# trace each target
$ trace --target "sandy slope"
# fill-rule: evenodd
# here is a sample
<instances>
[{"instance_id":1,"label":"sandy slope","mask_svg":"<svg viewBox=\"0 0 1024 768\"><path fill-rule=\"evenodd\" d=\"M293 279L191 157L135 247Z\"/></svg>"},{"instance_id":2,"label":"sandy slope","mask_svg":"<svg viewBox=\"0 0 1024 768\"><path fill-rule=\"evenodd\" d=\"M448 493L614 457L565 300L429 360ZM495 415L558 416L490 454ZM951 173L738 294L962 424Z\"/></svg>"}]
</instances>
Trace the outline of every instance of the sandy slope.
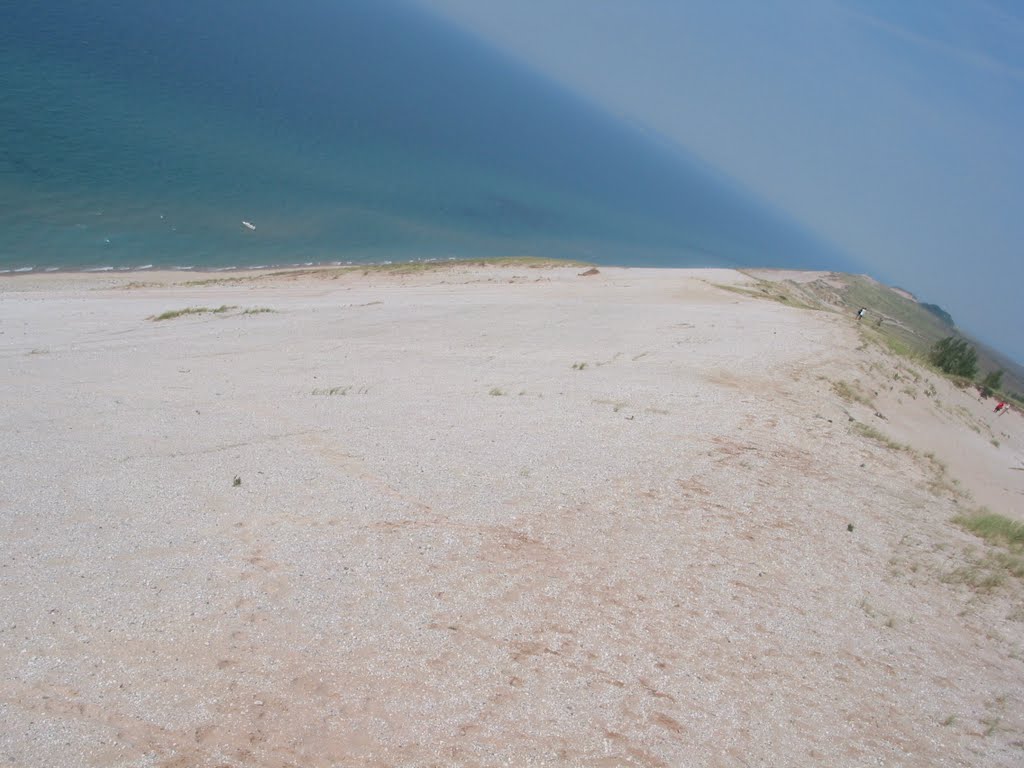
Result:
<instances>
[{"instance_id":1,"label":"sandy slope","mask_svg":"<svg viewBox=\"0 0 1024 768\"><path fill-rule=\"evenodd\" d=\"M958 509L978 502L1018 515L1024 482L1020 415L992 419L987 405L861 345L853 319L742 297L711 285L747 279L732 272L610 270L582 279L575 269L461 268L415 275L358 274L191 287L157 276L153 287L124 290L104 276L0 283L0 537L0 764L27 766L346 766L381 765L790 766L804 765L1009 766L1024 762L1024 602L1019 581L981 592L956 577L984 548L949 521ZM860 422L942 458L977 501L969 501L928 461L859 434ZM158 323L145 318L170 308L225 305L274 308L275 313L189 316ZM833 382L861 387L871 405L841 399Z\"/></svg>"}]
</instances>

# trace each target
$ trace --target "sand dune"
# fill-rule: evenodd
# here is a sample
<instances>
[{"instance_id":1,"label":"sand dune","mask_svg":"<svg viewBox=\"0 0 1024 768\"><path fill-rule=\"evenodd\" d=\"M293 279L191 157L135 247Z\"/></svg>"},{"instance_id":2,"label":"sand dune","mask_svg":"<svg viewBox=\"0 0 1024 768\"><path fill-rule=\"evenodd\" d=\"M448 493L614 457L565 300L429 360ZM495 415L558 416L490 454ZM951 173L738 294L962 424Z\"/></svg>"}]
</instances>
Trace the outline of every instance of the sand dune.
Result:
<instances>
[{"instance_id":1,"label":"sand dune","mask_svg":"<svg viewBox=\"0 0 1024 768\"><path fill-rule=\"evenodd\" d=\"M129 277L52 275L0 282L0 420L0 763L22 766L799 766L803 765L1010 766L1024 762L1024 590L1015 576L979 585L987 545L950 521L979 503L1018 518L1024 487L1022 421L862 342L852 317L750 298L716 287L750 280L732 271L609 269L585 278L574 268L461 267L410 273L322 273L187 286L182 275L145 275L146 285L124 288ZM147 318L186 307L227 308L155 322Z\"/></svg>"}]
</instances>

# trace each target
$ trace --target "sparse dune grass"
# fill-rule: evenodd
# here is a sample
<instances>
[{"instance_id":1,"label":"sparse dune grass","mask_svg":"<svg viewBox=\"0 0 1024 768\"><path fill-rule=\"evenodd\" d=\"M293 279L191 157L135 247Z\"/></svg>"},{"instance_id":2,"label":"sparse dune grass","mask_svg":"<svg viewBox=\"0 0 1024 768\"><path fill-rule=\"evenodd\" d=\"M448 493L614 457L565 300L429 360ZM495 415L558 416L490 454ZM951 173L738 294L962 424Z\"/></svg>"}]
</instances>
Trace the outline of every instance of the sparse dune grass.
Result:
<instances>
[{"instance_id":1,"label":"sparse dune grass","mask_svg":"<svg viewBox=\"0 0 1024 768\"><path fill-rule=\"evenodd\" d=\"M167 311L149 318L151 321L163 321L189 315L208 314L221 314L226 313L233 309L237 309L237 307L232 305L222 305L216 308L204 307L188 307L180 309Z\"/></svg>"},{"instance_id":2,"label":"sparse dune grass","mask_svg":"<svg viewBox=\"0 0 1024 768\"><path fill-rule=\"evenodd\" d=\"M142 281L131 281L119 287L120 290L132 290L146 288L150 288L158 285L158 283Z\"/></svg>"},{"instance_id":3,"label":"sparse dune grass","mask_svg":"<svg viewBox=\"0 0 1024 768\"><path fill-rule=\"evenodd\" d=\"M801 291L799 287L789 281L774 281L759 279L754 283L746 285L734 285L713 283L714 286L726 291L750 297L775 301L791 307L810 310L821 310L821 306L811 302L810 298Z\"/></svg>"},{"instance_id":4,"label":"sparse dune grass","mask_svg":"<svg viewBox=\"0 0 1024 768\"><path fill-rule=\"evenodd\" d=\"M494 257L482 259L457 260L445 263L453 264L506 267L550 268L557 267L571 267L575 268L593 266L592 262L572 259L563 259L529 256L510 256L506 257Z\"/></svg>"},{"instance_id":5,"label":"sparse dune grass","mask_svg":"<svg viewBox=\"0 0 1024 768\"><path fill-rule=\"evenodd\" d=\"M852 384L843 380L832 382L832 388L835 393L848 402L856 402L869 407L873 407L873 399L856 384Z\"/></svg>"},{"instance_id":6,"label":"sparse dune grass","mask_svg":"<svg viewBox=\"0 0 1024 768\"><path fill-rule=\"evenodd\" d=\"M1005 574L991 567L990 563L985 560L978 560L966 566L957 568L943 575L941 581L948 584L962 584L980 592L989 592L1005 584Z\"/></svg>"},{"instance_id":7,"label":"sparse dune grass","mask_svg":"<svg viewBox=\"0 0 1024 768\"><path fill-rule=\"evenodd\" d=\"M520 267L538 269L544 268L589 266L588 262L522 256L524 257L502 257L479 259L456 259L440 261L418 261L383 264L348 265L340 269L348 271L361 271L365 276L374 273L381 273L397 275L405 275L429 272L454 268L477 267Z\"/></svg>"},{"instance_id":8,"label":"sparse dune grass","mask_svg":"<svg viewBox=\"0 0 1024 768\"><path fill-rule=\"evenodd\" d=\"M285 279L311 278L333 280L351 274L369 275L374 274L406 275L431 272L453 268L478 267L519 267L536 269L591 266L588 262L573 260L564 260L536 257L522 256L478 259L453 259L433 261L403 261L388 263L356 263L337 266L323 266L260 271L240 276L204 278L185 282L186 286L201 286L226 285Z\"/></svg>"},{"instance_id":9,"label":"sparse dune grass","mask_svg":"<svg viewBox=\"0 0 1024 768\"><path fill-rule=\"evenodd\" d=\"M873 440L892 450L899 451L912 451L910 446L893 440L879 430L870 425L858 422L853 425L854 430L863 436Z\"/></svg>"},{"instance_id":10,"label":"sparse dune grass","mask_svg":"<svg viewBox=\"0 0 1024 768\"><path fill-rule=\"evenodd\" d=\"M970 495L961 486L960 482L954 478L950 478L943 470L935 469L933 475L926 486L930 493L938 497L947 497L958 500L968 499Z\"/></svg>"},{"instance_id":11,"label":"sparse dune grass","mask_svg":"<svg viewBox=\"0 0 1024 768\"><path fill-rule=\"evenodd\" d=\"M216 308L206 307L188 307L180 309L166 311L160 314L146 318L152 321L164 321L190 315L215 314L226 314L234 310L240 309L237 305L222 305ZM239 315L251 315L269 313L275 313L276 310L266 307L256 307L242 310Z\"/></svg>"},{"instance_id":12,"label":"sparse dune grass","mask_svg":"<svg viewBox=\"0 0 1024 768\"><path fill-rule=\"evenodd\" d=\"M250 282L259 278L259 275L246 275L248 276L207 278L186 281L182 284L190 287L194 286L201 287L216 285L226 285Z\"/></svg>"},{"instance_id":13,"label":"sparse dune grass","mask_svg":"<svg viewBox=\"0 0 1024 768\"><path fill-rule=\"evenodd\" d=\"M947 465L932 452L924 452L920 457L932 474L926 485L929 492L938 497L948 496L958 502L969 500L971 496L970 492L963 488L959 480L949 476Z\"/></svg>"},{"instance_id":14,"label":"sparse dune grass","mask_svg":"<svg viewBox=\"0 0 1024 768\"><path fill-rule=\"evenodd\" d=\"M969 515L958 515L953 521L992 544L1001 545L1015 552L1024 552L1024 524L1013 520L984 508L980 509Z\"/></svg>"},{"instance_id":15,"label":"sparse dune grass","mask_svg":"<svg viewBox=\"0 0 1024 768\"><path fill-rule=\"evenodd\" d=\"M971 513L954 517L953 522L984 540L991 547L983 557L975 558L969 565L952 571L943 579L948 582L964 583L976 589L987 591L1002 585L1008 574L1018 579L1024 578L1024 524L982 507Z\"/></svg>"},{"instance_id":16,"label":"sparse dune grass","mask_svg":"<svg viewBox=\"0 0 1024 768\"><path fill-rule=\"evenodd\" d=\"M929 368L926 355L916 346L912 337L908 337L906 329L899 325L887 325L882 328L872 327L864 323L859 323L858 328L862 343L865 347L870 344L891 353L899 358Z\"/></svg>"},{"instance_id":17,"label":"sparse dune grass","mask_svg":"<svg viewBox=\"0 0 1024 768\"><path fill-rule=\"evenodd\" d=\"M920 453L911 446L894 440L878 429L871 425L856 421L851 427L855 432L893 451L906 453L919 462L929 475L924 487L935 497L949 497L958 503L972 498L970 492L963 488L959 480L948 475L948 466L931 452Z\"/></svg>"},{"instance_id":18,"label":"sparse dune grass","mask_svg":"<svg viewBox=\"0 0 1024 768\"><path fill-rule=\"evenodd\" d=\"M355 387L351 385L338 386L327 388L314 388L311 393L313 396L345 396L350 394L359 395L364 395L368 394L368 387L365 386Z\"/></svg>"},{"instance_id":19,"label":"sparse dune grass","mask_svg":"<svg viewBox=\"0 0 1024 768\"><path fill-rule=\"evenodd\" d=\"M323 388L316 388L312 390L312 394L318 396L346 396L351 388L350 386L337 386L339 387Z\"/></svg>"}]
</instances>

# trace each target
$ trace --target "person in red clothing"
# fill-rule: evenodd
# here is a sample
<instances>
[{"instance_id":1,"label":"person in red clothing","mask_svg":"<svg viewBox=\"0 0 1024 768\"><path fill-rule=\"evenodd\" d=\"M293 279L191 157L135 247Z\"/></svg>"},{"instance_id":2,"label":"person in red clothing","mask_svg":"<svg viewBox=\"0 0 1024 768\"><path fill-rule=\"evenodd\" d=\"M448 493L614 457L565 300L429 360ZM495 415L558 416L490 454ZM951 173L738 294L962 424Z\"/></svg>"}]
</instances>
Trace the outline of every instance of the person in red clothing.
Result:
<instances>
[{"instance_id":1,"label":"person in red clothing","mask_svg":"<svg viewBox=\"0 0 1024 768\"><path fill-rule=\"evenodd\" d=\"M1007 404L1005 401L999 401L995 407L994 410L995 413L1000 413L1006 410Z\"/></svg>"}]
</instances>

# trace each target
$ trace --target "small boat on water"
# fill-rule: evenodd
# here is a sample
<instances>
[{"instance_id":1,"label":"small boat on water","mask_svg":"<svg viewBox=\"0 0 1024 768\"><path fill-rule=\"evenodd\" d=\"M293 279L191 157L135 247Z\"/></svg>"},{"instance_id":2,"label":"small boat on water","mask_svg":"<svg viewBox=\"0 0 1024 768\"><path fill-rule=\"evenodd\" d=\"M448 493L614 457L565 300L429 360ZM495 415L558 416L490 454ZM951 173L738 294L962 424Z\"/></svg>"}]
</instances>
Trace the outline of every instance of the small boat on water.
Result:
<instances>
[{"instance_id":1,"label":"small boat on water","mask_svg":"<svg viewBox=\"0 0 1024 768\"><path fill-rule=\"evenodd\" d=\"M255 225L248 221L243 220L242 222L243 226L244 226L250 230L254 230L256 229Z\"/></svg>"}]
</instances>

